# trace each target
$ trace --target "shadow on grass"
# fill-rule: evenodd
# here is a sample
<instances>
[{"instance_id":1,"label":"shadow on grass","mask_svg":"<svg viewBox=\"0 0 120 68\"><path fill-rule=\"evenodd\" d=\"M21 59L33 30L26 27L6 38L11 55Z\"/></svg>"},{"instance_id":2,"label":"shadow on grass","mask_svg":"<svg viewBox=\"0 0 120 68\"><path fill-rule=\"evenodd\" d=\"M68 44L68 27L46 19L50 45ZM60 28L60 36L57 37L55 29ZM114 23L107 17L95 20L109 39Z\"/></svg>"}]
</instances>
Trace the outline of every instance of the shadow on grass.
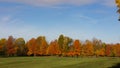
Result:
<instances>
[{"instance_id":1,"label":"shadow on grass","mask_svg":"<svg viewBox=\"0 0 120 68\"><path fill-rule=\"evenodd\" d=\"M107 67L110 68L120 68L120 63L117 63L117 64L111 67Z\"/></svg>"}]
</instances>

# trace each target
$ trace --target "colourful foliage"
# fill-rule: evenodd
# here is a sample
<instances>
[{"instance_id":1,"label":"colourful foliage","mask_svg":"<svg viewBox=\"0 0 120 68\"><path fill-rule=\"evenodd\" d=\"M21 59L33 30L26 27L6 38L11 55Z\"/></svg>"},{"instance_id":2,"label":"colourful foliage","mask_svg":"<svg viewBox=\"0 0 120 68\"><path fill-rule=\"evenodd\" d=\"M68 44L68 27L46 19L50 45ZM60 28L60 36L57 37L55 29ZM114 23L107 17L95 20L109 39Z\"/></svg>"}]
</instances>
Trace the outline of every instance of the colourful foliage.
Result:
<instances>
[{"instance_id":1,"label":"colourful foliage","mask_svg":"<svg viewBox=\"0 0 120 68\"><path fill-rule=\"evenodd\" d=\"M15 56L27 56L25 55L32 56L48 56L46 55L53 56L72 56L70 57L78 56L76 57L81 56L106 56L110 57L108 56L120 57L120 45L119 43L115 44L108 44L104 43L100 40L95 39L91 40L93 41L87 40L84 42L82 42L78 40L72 40L71 38L61 35L60 35L58 39L58 40L53 41L48 44L48 42L46 40L45 36L40 36L35 39L35 38L30 39L26 44L25 41L23 38L14 39L11 35L7 40L5 39L0 39L0 55Z\"/></svg>"}]
</instances>

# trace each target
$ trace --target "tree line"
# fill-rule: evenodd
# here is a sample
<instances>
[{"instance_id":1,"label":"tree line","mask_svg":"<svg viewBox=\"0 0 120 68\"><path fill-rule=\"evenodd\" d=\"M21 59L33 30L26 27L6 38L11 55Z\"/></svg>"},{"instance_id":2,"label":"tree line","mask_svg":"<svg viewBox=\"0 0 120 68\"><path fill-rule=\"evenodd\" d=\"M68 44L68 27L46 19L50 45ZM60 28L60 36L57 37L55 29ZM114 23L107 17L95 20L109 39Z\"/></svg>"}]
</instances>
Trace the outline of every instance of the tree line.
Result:
<instances>
[{"instance_id":1,"label":"tree line","mask_svg":"<svg viewBox=\"0 0 120 68\"><path fill-rule=\"evenodd\" d=\"M120 57L120 43L112 44L107 44L103 42L102 41L95 38L92 40L87 40L83 42L77 39L73 40L72 38L62 35L60 35L57 40L51 41L49 44L46 40L45 36L40 36L36 38L31 38L29 41L25 42L24 38L18 38L16 39L12 37L14 36L9 36L9 38L8 39L2 38L0 40L0 56L7 56L5 57L14 56L60 56L71 57L75 57L82 56L80 57L89 56L94 56L98 57L100 56L105 57L103 56L112 57Z\"/></svg>"}]
</instances>

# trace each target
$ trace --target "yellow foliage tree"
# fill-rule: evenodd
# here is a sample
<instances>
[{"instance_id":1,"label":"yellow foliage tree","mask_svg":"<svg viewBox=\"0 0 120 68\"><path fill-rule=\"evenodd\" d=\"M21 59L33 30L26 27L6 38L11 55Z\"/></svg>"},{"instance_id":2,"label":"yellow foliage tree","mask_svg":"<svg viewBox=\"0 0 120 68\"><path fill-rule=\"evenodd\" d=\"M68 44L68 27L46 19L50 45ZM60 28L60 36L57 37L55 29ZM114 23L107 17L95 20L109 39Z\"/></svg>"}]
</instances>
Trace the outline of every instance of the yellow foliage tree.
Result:
<instances>
[{"instance_id":1,"label":"yellow foliage tree","mask_svg":"<svg viewBox=\"0 0 120 68\"><path fill-rule=\"evenodd\" d=\"M115 0L116 2L117 7L120 8L120 0Z\"/></svg>"}]
</instances>

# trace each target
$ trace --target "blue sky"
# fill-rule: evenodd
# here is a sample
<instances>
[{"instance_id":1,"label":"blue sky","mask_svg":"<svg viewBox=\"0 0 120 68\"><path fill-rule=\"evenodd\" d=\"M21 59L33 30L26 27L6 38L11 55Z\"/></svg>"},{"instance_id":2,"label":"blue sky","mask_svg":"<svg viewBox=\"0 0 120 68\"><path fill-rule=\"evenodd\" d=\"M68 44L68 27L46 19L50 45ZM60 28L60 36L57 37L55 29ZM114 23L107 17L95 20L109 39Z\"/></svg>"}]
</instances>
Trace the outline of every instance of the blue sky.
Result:
<instances>
[{"instance_id":1,"label":"blue sky","mask_svg":"<svg viewBox=\"0 0 120 68\"><path fill-rule=\"evenodd\" d=\"M118 15L116 12L117 8L114 3L114 0L71 0L28 0L0 0L0 38L9 38L7 37L11 35L14 36L16 38L23 37L27 40L28 40L33 37L44 36L46 36L47 40L53 40L57 38L61 34L63 34L70 37L74 39L78 39L83 40L97 38L107 43L116 43L116 42L120 43L120 23L118 20Z\"/></svg>"}]
</instances>

